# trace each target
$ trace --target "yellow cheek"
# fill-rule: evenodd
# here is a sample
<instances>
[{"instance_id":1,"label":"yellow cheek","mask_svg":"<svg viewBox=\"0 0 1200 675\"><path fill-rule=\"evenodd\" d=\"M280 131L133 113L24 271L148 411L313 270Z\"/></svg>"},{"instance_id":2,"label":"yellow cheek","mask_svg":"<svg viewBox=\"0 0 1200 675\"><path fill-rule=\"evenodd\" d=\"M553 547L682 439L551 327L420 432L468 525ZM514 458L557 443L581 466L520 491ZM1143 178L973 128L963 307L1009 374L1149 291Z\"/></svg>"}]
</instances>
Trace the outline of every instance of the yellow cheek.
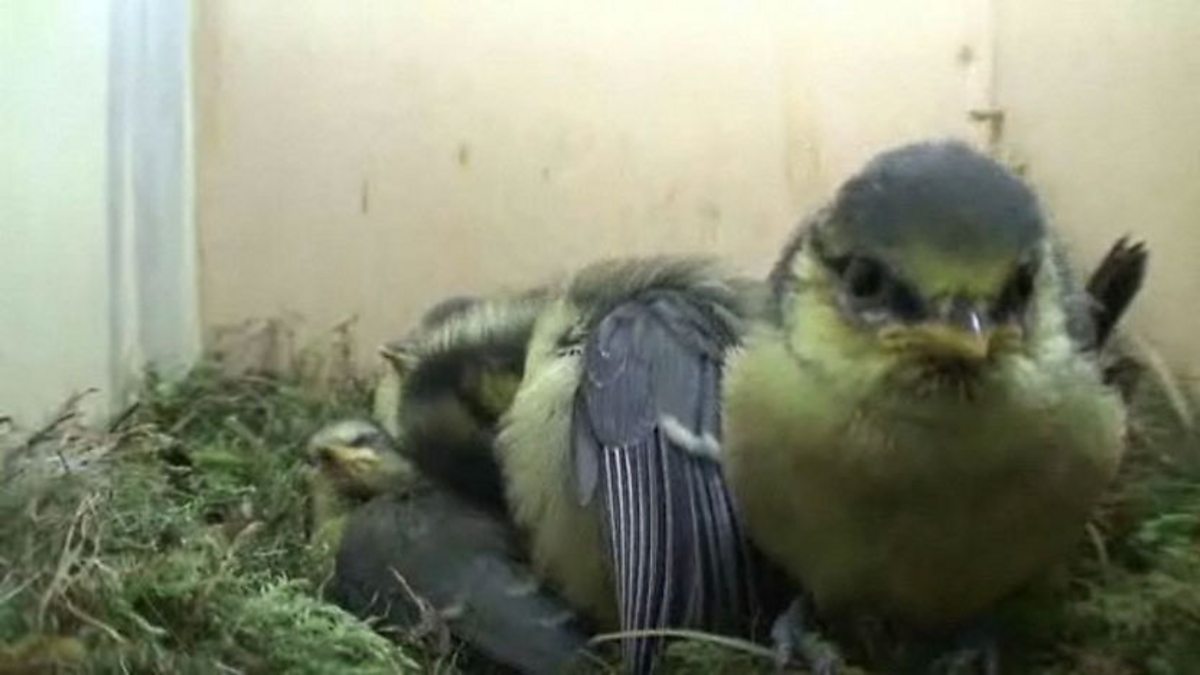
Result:
<instances>
[{"instance_id":1,"label":"yellow cheek","mask_svg":"<svg viewBox=\"0 0 1200 675\"><path fill-rule=\"evenodd\" d=\"M480 395L481 401L488 410L494 414L499 415L508 409L512 403L521 382L520 378L513 373L501 372L485 372L480 387Z\"/></svg>"}]
</instances>

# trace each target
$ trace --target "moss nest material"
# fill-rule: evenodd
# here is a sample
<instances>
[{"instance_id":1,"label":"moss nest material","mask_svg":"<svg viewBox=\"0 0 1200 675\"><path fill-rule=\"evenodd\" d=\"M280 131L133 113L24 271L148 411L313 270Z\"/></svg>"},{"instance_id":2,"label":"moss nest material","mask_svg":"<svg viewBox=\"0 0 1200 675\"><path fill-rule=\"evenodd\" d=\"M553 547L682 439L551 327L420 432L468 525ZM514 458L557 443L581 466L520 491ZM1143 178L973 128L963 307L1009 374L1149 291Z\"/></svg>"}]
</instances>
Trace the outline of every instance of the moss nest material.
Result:
<instances>
[{"instance_id":1,"label":"moss nest material","mask_svg":"<svg viewBox=\"0 0 1200 675\"><path fill-rule=\"evenodd\" d=\"M170 381L149 373L135 407L104 431L79 425L72 400L48 426L32 434L9 428L2 438L4 465L0 495L0 673L74 672L153 673L387 673L419 670L415 653L380 636L365 624L318 598L324 552L308 547L301 441L321 423L363 410L368 399L365 385L351 377L321 381L295 374L230 373L220 361L208 360L180 380Z\"/></svg>"}]
</instances>

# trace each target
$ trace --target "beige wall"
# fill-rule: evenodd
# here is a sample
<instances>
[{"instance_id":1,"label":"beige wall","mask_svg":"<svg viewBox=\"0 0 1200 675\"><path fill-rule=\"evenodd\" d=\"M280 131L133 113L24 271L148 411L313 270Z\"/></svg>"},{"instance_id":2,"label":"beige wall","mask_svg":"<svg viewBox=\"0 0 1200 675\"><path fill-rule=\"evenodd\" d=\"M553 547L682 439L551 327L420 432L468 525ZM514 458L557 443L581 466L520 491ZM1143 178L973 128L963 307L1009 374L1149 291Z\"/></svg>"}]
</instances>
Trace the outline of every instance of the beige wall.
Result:
<instances>
[{"instance_id":1,"label":"beige wall","mask_svg":"<svg viewBox=\"0 0 1200 675\"><path fill-rule=\"evenodd\" d=\"M362 339L370 345L403 329L424 305L446 294L524 285L604 255L671 250L718 251L762 265L795 215L784 170L785 124L777 49L762 11L713 7L680 20L675 12L620 8L582 12L548 2L526 4L522 12L494 3L283 3L204 2L199 51L200 82L199 211L202 239L204 317L209 326L282 311L297 311L319 329L358 312Z\"/></svg>"},{"instance_id":2,"label":"beige wall","mask_svg":"<svg viewBox=\"0 0 1200 675\"><path fill-rule=\"evenodd\" d=\"M998 13L999 59L998 97L1009 112L1009 138L1014 156L1029 163L1029 177L1041 188L1055 218L1070 230L1081 257L1093 260L1112 239L1126 232L1148 239L1153 253L1146 291L1135 307L1135 319L1171 357L1187 364L1191 377L1200 378L1200 4L1191 0L1107 0L1087 3L1002 2Z\"/></svg>"},{"instance_id":3,"label":"beige wall","mask_svg":"<svg viewBox=\"0 0 1200 675\"><path fill-rule=\"evenodd\" d=\"M199 5L197 44L199 115L199 208L204 323L210 327L291 311L319 330L357 313L361 345L370 347L407 326L423 306L444 295L523 285L605 255L662 251L702 251L726 255L748 270L764 270L790 226L870 154L896 142L934 135L983 138L967 111L1000 105L1009 114L1004 146L1028 161L1032 177L1047 190L1054 215L1075 234L1105 237L1078 247L1089 263L1111 237L1127 229L1150 238L1157 251L1152 289L1164 294L1142 314L1178 359L1183 359L1185 326L1169 309L1200 289L1184 250L1200 240L1190 225L1200 213L1195 132L1186 121L1200 118L1194 26L1186 5L1106 1L1040 15L1042 3L1009 0L809 2L616 3L615 7L532 0L518 4L474 3L207 0ZM1136 148L1138 169L1109 170L1101 159Z\"/></svg>"}]
</instances>

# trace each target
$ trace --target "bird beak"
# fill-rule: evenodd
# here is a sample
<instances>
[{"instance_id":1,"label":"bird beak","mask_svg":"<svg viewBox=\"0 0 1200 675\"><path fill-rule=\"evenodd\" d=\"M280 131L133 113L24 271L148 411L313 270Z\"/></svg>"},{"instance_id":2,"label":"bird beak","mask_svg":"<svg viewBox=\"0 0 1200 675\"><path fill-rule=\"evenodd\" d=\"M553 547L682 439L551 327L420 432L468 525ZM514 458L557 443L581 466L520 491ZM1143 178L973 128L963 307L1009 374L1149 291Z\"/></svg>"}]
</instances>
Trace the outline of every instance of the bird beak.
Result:
<instances>
[{"instance_id":1,"label":"bird beak","mask_svg":"<svg viewBox=\"0 0 1200 675\"><path fill-rule=\"evenodd\" d=\"M995 334L995 327L984 312L964 302L954 301L936 317L918 324L892 328L884 336L885 342L902 351L936 359L947 359L975 363L987 360L992 353Z\"/></svg>"},{"instance_id":2,"label":"bird beak","mask_svg":"<svg viewBox=\"0 0 1200 675\"><path fill-rule=\"evenodd\" d=\"M316 449L315 458L320 464L328 466L348 466L367 457L374 455L373 450L346 445L326 445Z\"/></svg>"},{"instance_id":3,"label":"bird beak","mask_svg":"<svg viewBox=\"0 0 1200 675\"><path fill-rule=\"evenodd\" d=\"M414 369L417 359L416 357L410 350L407 343L403 342L397 342L385 345L379 349L379 353L393 368L396 373L402 377L404 377Z\"/></svg>"},{"instance_id":4,"label":"bird beak","mask_svg":"<svg viewBox=\"0 0 1200 675\"><path fill-rule=\"evenodd\" d=\"M955 359L970 362L981 362L989 357L991 349L991 328L986 328L978 315L972 314L967 323L932 322L917 328L913 348L934 357Z\"/></svg>"}]
</instances>

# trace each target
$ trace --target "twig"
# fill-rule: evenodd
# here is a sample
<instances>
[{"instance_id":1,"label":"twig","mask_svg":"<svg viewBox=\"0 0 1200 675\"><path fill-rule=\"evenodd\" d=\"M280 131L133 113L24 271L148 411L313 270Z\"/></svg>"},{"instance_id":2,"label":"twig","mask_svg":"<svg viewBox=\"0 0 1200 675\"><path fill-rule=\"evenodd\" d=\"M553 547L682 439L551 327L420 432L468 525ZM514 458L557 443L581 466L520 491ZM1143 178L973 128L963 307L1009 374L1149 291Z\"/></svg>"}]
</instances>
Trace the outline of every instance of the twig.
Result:
<instances>
[{"instance_id":1,"label":"twig","mask_svg":"<svg viewBox=\"0 0 1200 675\"><path fill-rule=\"evenodd\" d=\"M648 637L672 637L713 644L765 659L775 660L776 656L775 652L768 648L747 640L714 634L696 630L682 629L667 629L646 629L615 632L596 635L589 641L589 645L597 645L605 642Z\"/></svg>"},{"instance_id":2,"label":"twig","mask_svg":"<svg viewBox=\"0 0 1200 675\"><path fill-rule=\"evenodd\" d=\"M176 436L180 432L198 416L198 413L194 407L189 407L186 413L179 418L167 431L167 434L172 437Z\"/></svg>"},{"instance_id":3,"label":"twig","mask_svg":"<svg viewBox=\"0 0 1200 675\"><path fill-rule=\"evenodd\" d=\"M1095 550L1102 573L1107 576L1110 568L1109 563L1109 558L1103 537L1098 527L1092 522L1088 522L1084 528L1092 545Z\"/></svg>"},{"instance_id":4,"label":"twig","mask_svg":"<svg viewBox=\"0 0 1200 675\"><path fill-rule=\"evenodd\" d=\"M244 671L238 669L227 665L219 661L214 661L215 666L220 672L233 674L234 675L244 675Z\"/></svg>"},{"instance_id":5,"label":"twig","mask_svg":"<svg viewBox=\"0 0 1200 675\"><path fill-rule=\"evenodd\" d=\"M83 544L73 546L76 536L82 529L82 522L85 513L89 508L96 495L89 493L80 503L68 526L63 546L55 572L40 600L37 617L37 625L43 626L46 612L55 595L60 592L68 578L70 569L76 561Z\"/></svg>"},{"instance_id":6,"label":"twig","mask_svg":"<svg viewBox=\"0 0 1200 675\"><path fill-rule=\"evenodd\" d=\"M7 604L11 599L15 597L33 584L37 577L33 576L24 580L9 591L0 597L0 606ZM8 576L3 581L8 582Z\"/></svg>"},{"instance_id":7,"label":"twig","mask_svg":"<svg viewBox=\"0 0 1200 675\"><path fill-rule=\"evenodd\" d=\"M138 624L139 628L150 634L160 638L169 635L169 631L161 627L151 623L137 612L131 610L126 613L126 616Z\"/></svg>"},{"instance_id":8,"label":"twig","mask_svg":"<svg viewBox=\"0 0 1200 675\"><path fill-rule=\"evenodd\" d=\"M99 391L95 388L89 388L73 394L61 405L59 412L51 421L35 432L23 443L22 451L26 451L32 448L38 443L44 440L54 433L57 428L68 421L78 416L78 405L85 398Z\"/></svg>"},{"instance_id":9,"label":"twig","mask_svg":"<svg viewBox=\"0 0 1200 675\"><path fill-rule=\"evenodd\" d=\"M116 629L84 611L73 604L65 595L62 600L64 605L75 617L105 633L116 642L123 645L126 644L126 640Z\"/></svg>"},{"instance_id":10,"label":"twig","mask_svg":"<svg viewBox=\"0 0 1200 675\"><path fill-rule=\"evenodd\" d=\"M420 618L418 625L410 631L410 637L417 639L436 634L438 651L443 654L447 652L450 644L449 629L441 613L427 600L416 593L403 576L393 566L388 569L397 581L409 599L417 608Z\"/></svg>"},{"instance_id":11,"label":"twig","mask_svg":"<svg viewBox=\"0 0 1200 675\"><path fill-rule=\"evenodd\" d=\"M128 406L111 421L108 426L109 433L119 431L124 424L141 408L141 401L136 401Z\"/></svg>"},{"instance_id":12,"label":"twig","mask_svg":"<svg viewBox=\"0 0 1200 675\"><path fill-rule=\"evenodd\" d=\"M249 427L238 418L230 415L223 420L225 427L231 430L234 434L253 447L258 448L263 446L263 439L255 434Z\"/></svg>"},{"instance_id":13,"label":"twig","mask_svg":"<svg viewBox=\"0 0 1200 675\"><path fill-rule=\"evenodd\" d=\"M1133 339L1135 347L1140 351L1140 355L1158 379L1159 383L1172 407L1178 421L1186 430L1191 431L1195 426L1194 412L1188 396L1169 366L1159 352L1146 340L1134 335Z\"/></svg>"}]
</instances>

